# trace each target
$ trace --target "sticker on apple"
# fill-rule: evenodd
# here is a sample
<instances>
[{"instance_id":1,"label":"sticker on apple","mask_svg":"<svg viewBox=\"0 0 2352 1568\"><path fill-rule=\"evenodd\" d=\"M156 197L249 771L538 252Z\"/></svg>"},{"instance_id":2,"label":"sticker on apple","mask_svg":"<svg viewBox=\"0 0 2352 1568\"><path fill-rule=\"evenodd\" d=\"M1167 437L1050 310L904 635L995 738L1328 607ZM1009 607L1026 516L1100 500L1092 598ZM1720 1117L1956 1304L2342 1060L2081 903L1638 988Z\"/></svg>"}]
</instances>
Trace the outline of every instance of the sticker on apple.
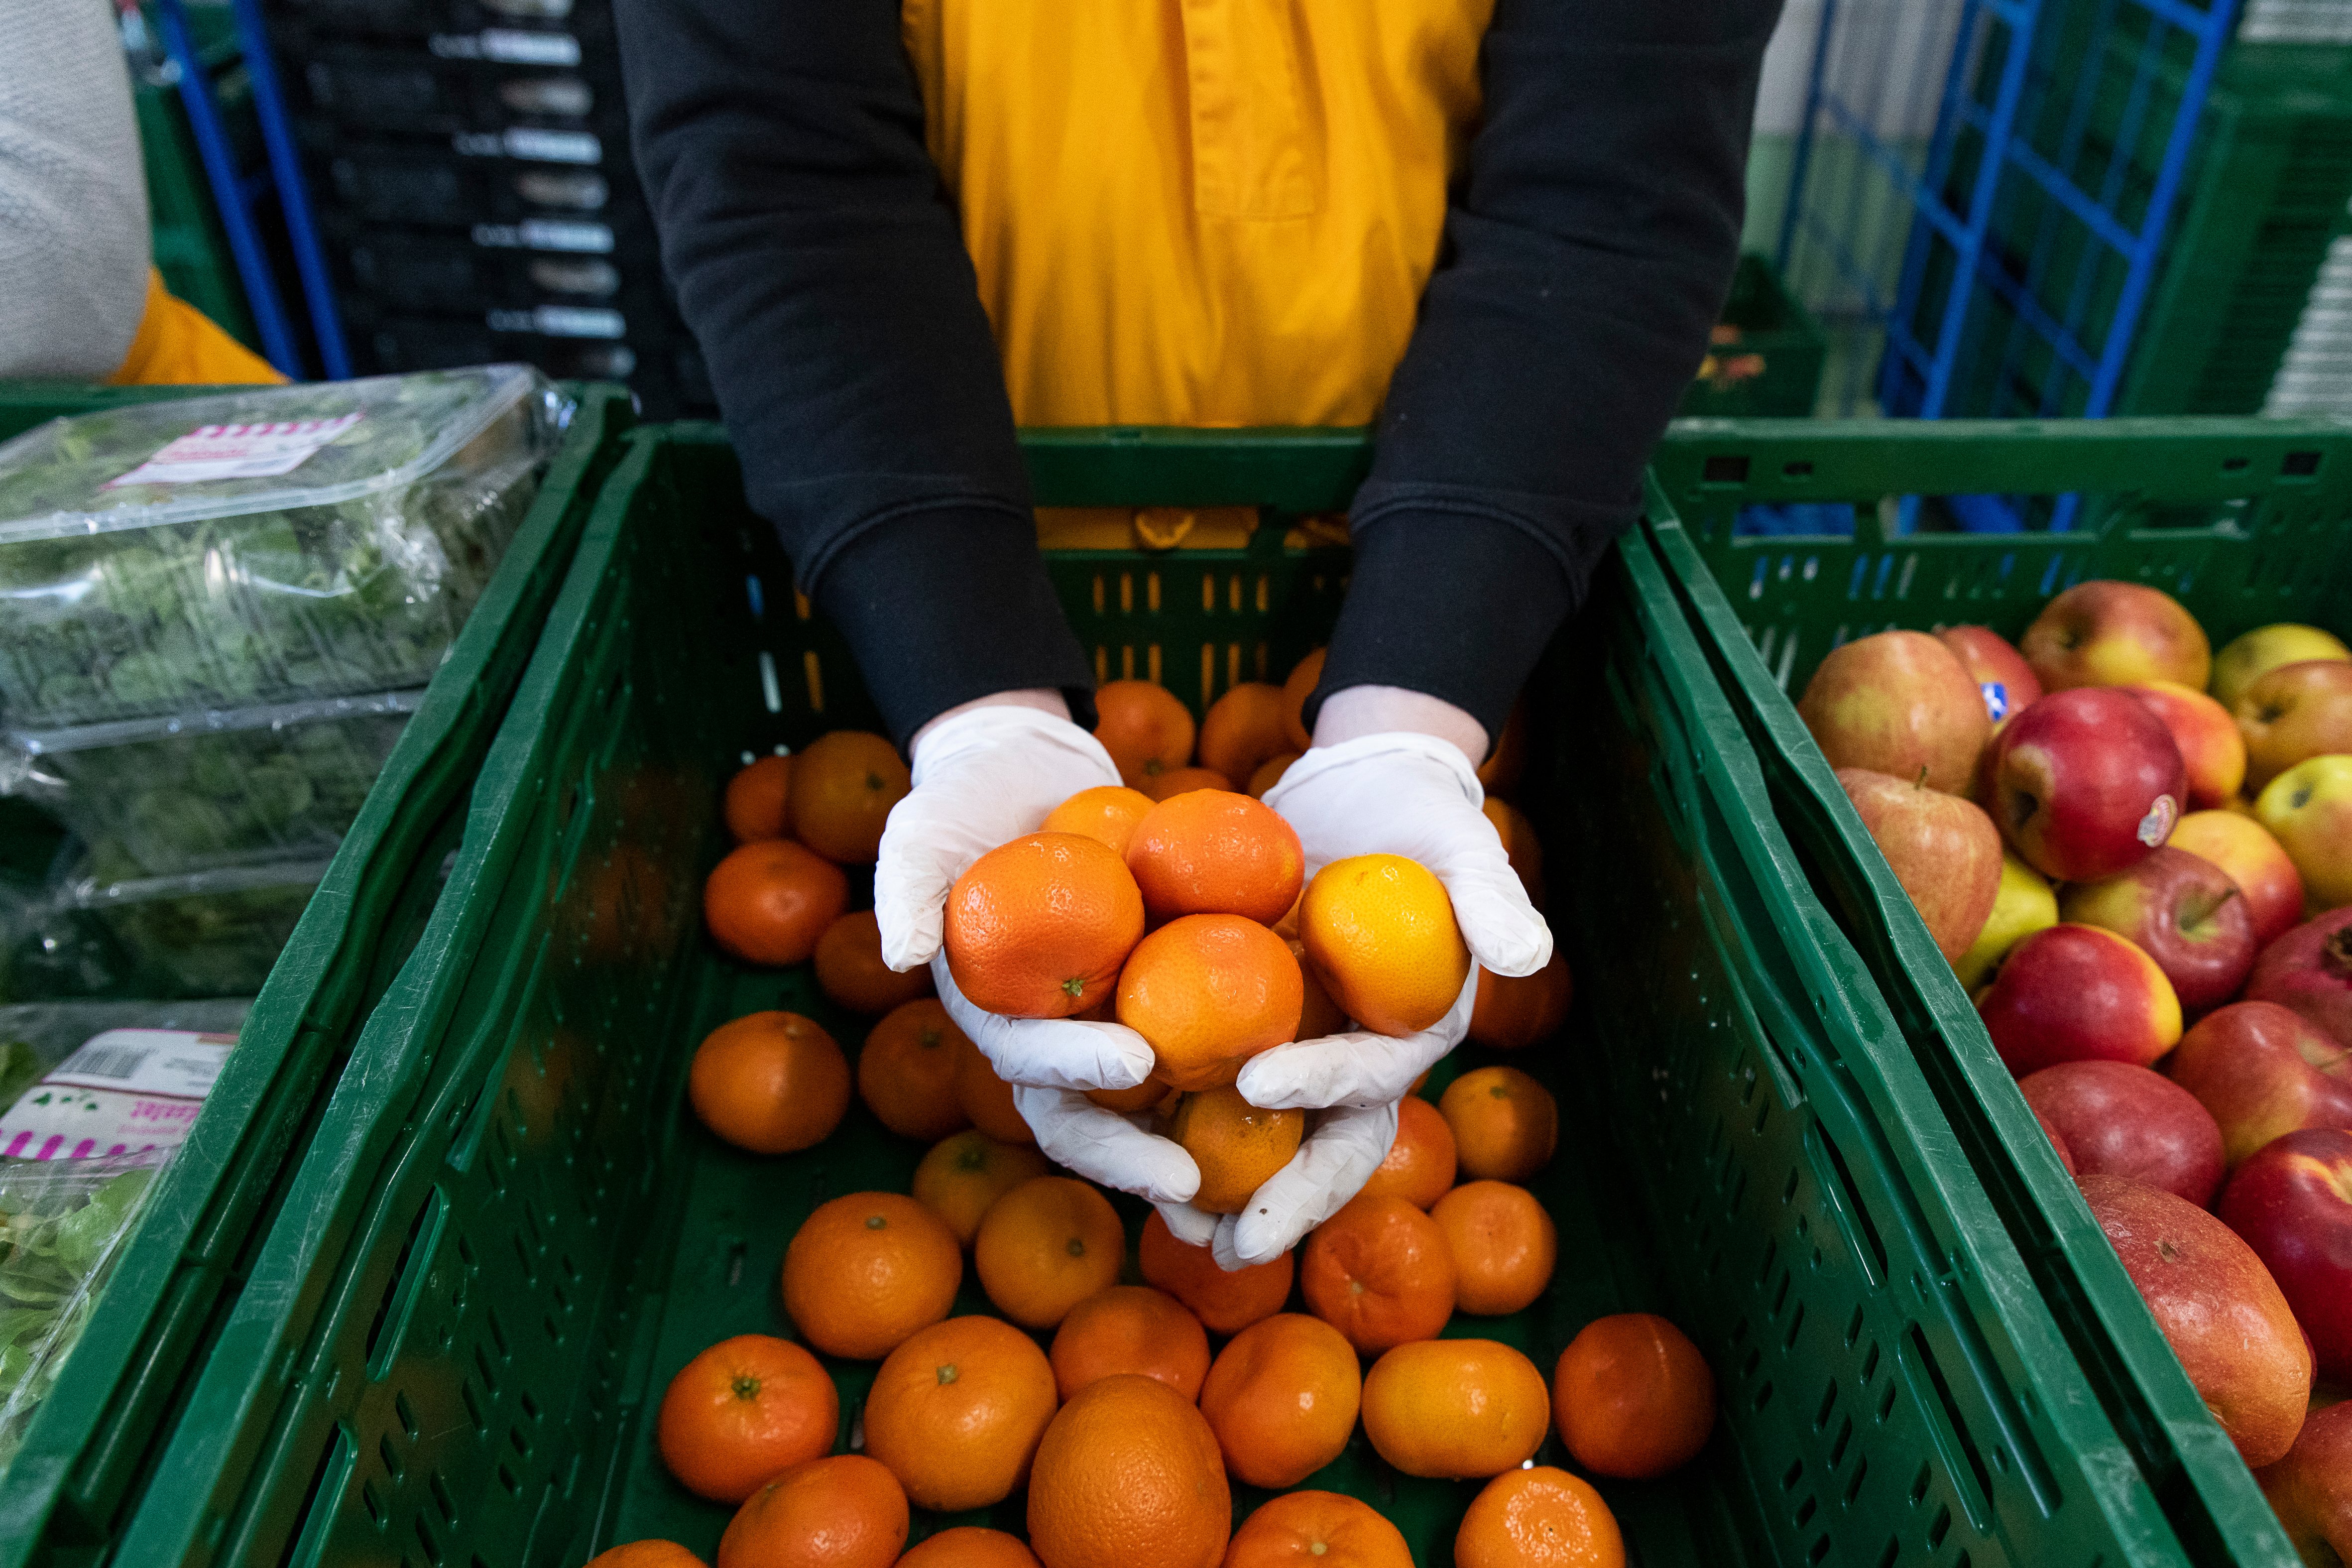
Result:
<instances>
[{"instance_id":1,"label":"sticker on apple","mask_svg":"<svg viewBox=\"0 0 2352 1568\"><path fill-rule=\"evenodd\" d=\"M2136 836L2140 842L2151 848L2163 845L2170 836L2179 816L2179 807L2174 798L2168 794L2158 795L2137 826Z\"/></svg>"},{"instance_id":2,"label":"sticker on apple","mask_svg":"<svg viewBox=\"0 0 2352 1568\"><path fill-rule=\"evenodd\" d=\"M1979 688L1990 720L1997 725L2009 716L2010 706L2006 684L1997 679L1979 682Z\"/></svg>"}]
</instances>

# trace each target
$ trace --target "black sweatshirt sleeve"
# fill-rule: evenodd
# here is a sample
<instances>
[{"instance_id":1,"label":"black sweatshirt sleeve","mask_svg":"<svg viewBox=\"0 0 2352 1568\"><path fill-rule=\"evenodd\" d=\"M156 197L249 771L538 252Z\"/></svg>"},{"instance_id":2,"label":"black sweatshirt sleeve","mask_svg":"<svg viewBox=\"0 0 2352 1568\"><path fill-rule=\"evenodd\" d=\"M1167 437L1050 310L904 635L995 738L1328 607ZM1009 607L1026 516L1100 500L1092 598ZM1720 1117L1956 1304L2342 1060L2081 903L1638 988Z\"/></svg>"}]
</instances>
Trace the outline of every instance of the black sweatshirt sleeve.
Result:
<instances>
[{"instance_id":1,"label":"black sweatshirt sleeve","mask_svg":"<svg viewBox=\"0 0 2352 1568\"><path fill-rule=\"evenodd\" d=\"M777 526L804 590L846 632L867 685L898 742L947 707L1007 688L1059 687L1090 723L1092 675L1045 575L998 356L956 220L923 142L923 110L900 38L898 0L615 0L635 148L684 316L700 345L741 460L751 505Z\"/></svg>"},{"instance_id":2,"label":"black sweatshirt sleeve","mask_svg":"<svg viewBox=\"0 0 2352 1568\"><path fill-rule=\"evenodd\" d=\"M1780 0L1497 0L1483 52L1484 118L1448 213L1444 247L1383 409L1374 468L1350 511L1357 562L1317 699L1352 685L1381 683L1428 692L1471 711L1493 737L1549 636L1581 600L1592 563L1634 512L1643 466L1702 359L1736 264L1744 205L1744 171L1758 79Z\"/></svg>"}]
</instances>

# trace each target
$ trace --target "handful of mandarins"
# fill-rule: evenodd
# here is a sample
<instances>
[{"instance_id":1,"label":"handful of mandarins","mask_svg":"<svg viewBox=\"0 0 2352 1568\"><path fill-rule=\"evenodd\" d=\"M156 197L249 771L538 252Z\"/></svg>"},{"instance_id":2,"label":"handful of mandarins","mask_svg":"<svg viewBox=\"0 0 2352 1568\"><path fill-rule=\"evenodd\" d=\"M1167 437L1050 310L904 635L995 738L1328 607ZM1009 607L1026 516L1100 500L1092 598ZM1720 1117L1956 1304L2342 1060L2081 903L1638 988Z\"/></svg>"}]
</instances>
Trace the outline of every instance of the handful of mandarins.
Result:
<instances>
[{"instance_id":1,"label":"handful of mandarins","mask_svg":"<svg viewBox=\"0 0 2352 1568\"><path fill-rule=\"evenodd\" d=\"M1124 785L1083 790L1054 810L1041 829L982 855L950 889L944 915L945 952L957 986L976 1007L1015 1017L1111 1017L1142 1036L1156 1057L1150 1079L1136 1089L1097 1092L1097 1102L1123 1111L1165 1109L1171 1135L1202 1165L1201 1208L1230 1214L1296 1152L1304 1132L1304 1112L1253 1108L1231 1087L1250 1058L1286 1042L1338 1032L1351 1018L1373 1032L1404 1036L1433 1026L1458 999L1471 963L1444 886L1423 867L1397 856L1371 855L1334 862L1307 883L1299 837L1276 812L1240 793L1204 787L1155 801Z\"/></svg>"}]
</instances>

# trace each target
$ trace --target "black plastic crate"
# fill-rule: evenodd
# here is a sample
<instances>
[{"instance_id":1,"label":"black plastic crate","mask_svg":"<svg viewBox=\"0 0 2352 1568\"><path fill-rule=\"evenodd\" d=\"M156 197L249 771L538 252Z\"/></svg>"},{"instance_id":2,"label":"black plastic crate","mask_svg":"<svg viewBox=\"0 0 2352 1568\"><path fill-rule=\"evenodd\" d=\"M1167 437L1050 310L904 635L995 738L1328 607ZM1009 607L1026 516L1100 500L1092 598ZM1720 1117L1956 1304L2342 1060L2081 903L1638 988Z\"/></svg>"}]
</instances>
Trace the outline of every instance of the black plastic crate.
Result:
<instances>
[{"instance_id":1,"label":"black plastic crate","mask_svg":"<svg viewBox=\"0 0 2352 1568\"><path fill-rule=\"evenodd\" d=\"M609 42L614 33L608 0L268 0L268 8L273 32L287 25L305 26L322 35L335 37L455 40L495 33L563 32L587 42Z\"/></svg>"},{"instance_id":2,"label":"black plastic crate","mask_svg":"<svg viewBox=\"0 0 2352 1568\"><path fill-rule=\"evenodd\" d=\"M280 54L288 79L295 87L296 112L336 125L367 132L443 135L523 127L589 132L606 148L626 137L626 116L619 82L608 59L541 65L484 59L451 59L412 46L343 44Z\"/></svg>"},{"instance_id":3,"label":"black plastic crate","mask_svg":"<svg viewBox=\"0 0 2352 1568\"><path fill-rule=\"evenodd\" d=\"M484 246L468 235L369 226L346 237L336 248L335 267L344 290L394 312L421 311L469 314L550 306L587 306L614 310L633 318L651 312L667 314L657 255L642 244L600 251Z\"/></svg>"},{"instance_id":4,"label":"black plastic crate","mask_svg":"<svg viewBox=\"0 0 2352 1568\"><path fill-rule=\"evenodd\" d=\"M327 210L368 222L436 226L469 231L482 224L517 224L535 219L577 219L608 223L616 212L643 209L624 146L602 147L602 162L583 163L505 155L504 148L462 150L452 144L341 143L341 139L320 138L327 145L312 145L313 185Z\"/></svg>"}]
</instances>

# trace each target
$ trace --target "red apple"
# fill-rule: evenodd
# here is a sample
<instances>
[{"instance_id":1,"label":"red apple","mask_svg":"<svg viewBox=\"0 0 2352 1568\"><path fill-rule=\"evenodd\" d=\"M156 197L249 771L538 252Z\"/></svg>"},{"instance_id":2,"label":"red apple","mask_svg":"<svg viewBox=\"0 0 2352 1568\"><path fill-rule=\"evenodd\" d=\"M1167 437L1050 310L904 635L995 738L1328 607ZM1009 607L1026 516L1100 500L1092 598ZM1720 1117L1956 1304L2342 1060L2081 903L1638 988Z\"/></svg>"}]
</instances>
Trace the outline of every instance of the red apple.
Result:
<instances>
[{"instance_id":1,"label":"red apple","mask_svg":"<svg viewBox=\"0 0 2352 1568\"><path fill-rule=\"evenodd\" d=\"M1995 731L2009 719L2042 696L2042 685L2022 656L2011 644L1986 626L1965 625L1941 628L1935 636L1949 648L1977 683Z\"/></svg>"},{"instance_id":2,"label":"red apple","mask_svg":"<svg viewBox=\"0 0 2352 1568\"><path fill-rule=\"evenodd\" d=\"M2271 832L2252 817L2231 809L2193 812L2182 817L2167 843L2212 862L2231 877L2244 896L2258 951L2284 933L2303 919L2304 889L2293 861Z\"/></svg>"},{"instance_id":3,"label":"red apple","mask_svg":"<svg viewBox=\"0 0 2352 1568\"><path fill-rule=\"evenodd\" d=\"M2296 763L2316 755L2352 753L2352 663L2332 659L2314 659L2275 668L2257 679L2241 694L2233 709L2235 724L2242 733L2248 762L2246 786L2256 795L2273 778Z\"/></svg>"},{"instance_id":4,"label":"red apple","mask_svg":"<svg viewBox=\"0 0 2352 1568\"><path fill-rule=\"evenodd\" d=\"M1966 799L1930 789L1923 784L1863 769L1839 768L1835 775L1921 916L1948 963L1968 951L1991 912L2000 883L2002 851L2000 837L1985 812Z\"/></svg>"},{"instance_id":5,"label":"red apple","mask_svg":"<svg viewBox=\"0 0 2352 1568\"><path fill-rule=\"evenodd\" d=\"M2116 1176L2162 1189L2204 1207L2226 1173L2221 1137L2211 1115L2187 1090L2151 1069L2121 1062L2084 1060L2062 1063L2030 1074L2019 1087L2036 1114L2058 1129L2079 1173Z\"/></svg>"},{"instance_id":6,"label":"red apple","mask_svg":"<svg viewBox=\"0 0 2352 1568\"><path fill-rule=\"evenodd\" d=\"M2193 854L2162 846L2125 871L2098 881L2069 885L2061 900L2061 920L2102 927L2129 938L2153 959L2173 985L2185 1016L2197 1016L2231 999L2250 973L2258 954L2249 910L2236 883L2221 868Z\"/></svg>"},{"instance_id":7,"label":"red apple","mask_svg":"<svg viewBox=\"0 0 2352 1568\"><path fill-rule=\"evenodd\" d=\"M2021 857L2044 874L2060 880L2093 880L2120 872L2167 841L2178 820L2186 787L2182 757L2168 729L2146 705L2124 692L2106 687L2053 692L2015 717L1992 742L1992 816Z\"/></svg>"},{"instance_id":8,"label":"red apple","mask_svg":"<svg viewBox=\"0 0 2352 1568\"><path fill-rule=\"evenodd\" d=\"M2070 1178L2078 1175L2078 1167L2070 1147L2063 1134L2052 1121L2036 1109L2034 1114L2038 1123L2052 1145L2063 1168Z\"/></svg>"},{"instance_id":9,"label":"red apple","mask_svg":"<svg viewBox=\"0 0 2352 1568\"><path fill-rule=\"evenodd\" d=\"M2149 681L2121 687L2150 708L2171 732L2185 762L2189 806L2199 809L2218 808L2235 798L2248 771L2246 746L2236 721L2218 701L2202 692L2170 681Z\"/></svg>"},{"instance_id":10,"label":"red apple","mask_svg":"<svg viewBox=\"0 0 2352 1568\"><path fill-rule=\"evenodd\" d=\"M2095 1219L2117 1252L2197 1392L2250 1466L2268 1465L2285 1456L2304 1421L2313 1374L2311 1350L2278 1286L2252 1248L2211 1214L2171 1194L2112 1176L2086 1174L2077 1184Z\"/></svg>"},{"instance_id":11,"label":"red apple","mask_svg":"<svg viewBox=\"0 0 2352 1568\"><path fill-rule=\"evenodd\" d=\"M2294 1547L2305 1564L2352 1563L2352 1399L2310 1413L2286 1458L2263 1469L2257 1479Z\"/></svg>"},{"instance_id":12,"label":"red apple","mask_svg":"<svg viewBox=\"0 0 2352 1568\"><path fill-rule=\"evenodd\" d=\"M2087 686L2168 679L2202 691L2208 684L2211 661L2210 645L2202 628L2179 603L2160 590L2136 584L2102 580L2079 584L2051 599L2021 639L2020 647L2047 692Z\"/></svg>"},{"instance_id":13,"label":"red apple","mask_svg":"<svg viewBox=\"0 0 2352 1568\"><path fill-rule=\"evenodd\" d=\"M2337 1045L2352 1046L2352 905L2298 926L2262 952L2245 989L2246 999L2275 1002L2294 1011Z\"/></svg>"},{"instance_id":14,"label":"red apple","mask_svg":"<svg viewBox=\"0 0 2352 1568\"><path fill-rule=\"evenodd\" d=\"M1889 630L1838 647L1816 668L1798 705L1801 715L1834 768L1862 768L1909 780L1922 777L1931 788L1948 793L1964 793L1990 727L1980 694L1965 668L1944 645L1925 633Z\"/></svg>"},{"instance_id":15,"label":"red apple","mask_svg":"<svg viewBox=\"0 0 2352 1568\"><path fill-rule=\"evenodd\" d=\"M2063 922L2027 936L2010 952L1977 1005L2003 1063L2020 1077L2067 1060L2110 1060L2148 1067L2176 1045L2182 1030L2179 1002L2160 968L2133 942L2102 928Z\"/></svg>"},{"instance_id":16,"label":"red apple","mask_svg":"<svg viewBox=\"0 0 2352 1568\"><path fill-rule=\"evenodd\" d=\"M2323 1036L2297 1014L2273 1002L2247 1000L2210 1013L2188 1031L2166 1065L2172 1080L2196 1097L2219 1125L2227 1159L2232 1167L2277 1137L2306 1128L2352 1128L2352 1050Z\"/></svg>"},{"instance_id":17,"label":"red apple","mask_svg":"<svg viewBox=\"0 0 2352 1568\"><path fill-rule=\"evenodd\" d=\"M2306 1129L2284 1135L2248 1158L2231 1176L2218 1208L2219 1215L2263 1260L2310 1339L2321 1374L2333 1379L2352 1378L2352 1129Z\"/></svg>"}]
</instances>

